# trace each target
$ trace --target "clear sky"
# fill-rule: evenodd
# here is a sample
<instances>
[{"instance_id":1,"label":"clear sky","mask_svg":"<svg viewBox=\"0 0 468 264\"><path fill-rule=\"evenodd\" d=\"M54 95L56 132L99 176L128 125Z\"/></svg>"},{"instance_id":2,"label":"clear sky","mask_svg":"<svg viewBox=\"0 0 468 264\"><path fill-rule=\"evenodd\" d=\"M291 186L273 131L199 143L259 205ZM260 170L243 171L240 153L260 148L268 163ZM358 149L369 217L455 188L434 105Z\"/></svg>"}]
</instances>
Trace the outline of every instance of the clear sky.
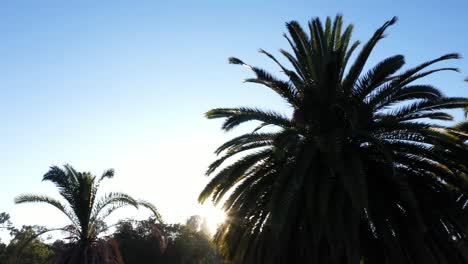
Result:
<instances>
[{"instance_id":1,"label":"clear sky","mask_svg":"<svg viewBox=\"0 0 468 264\"><path fill-rule=\"evenodd\" d=\"M285 22L294 19L304 23L311 18L343 13L346 22L355 24L354 39L367 40L376 28L396 14L400 21L388 30L388 38L381 42L370 60L371 64L389 55L404 54L409 66L449 52L458 52L468 57L468 1L454 1L358 1L263 1L247 0L225 1L15 1L0 1L0 210L10 213L15 224L37 224L51 227L63 224L66 219L52 209L34 205L13 205L13 198L22 193L43 193L56 196L57 192L50 183L40 181L50 165L71 164L77 168L99 174L107 168L116 169L116 177L103 186L104 190L122 191L155 203L168 223L184 221L188 216L202 212L195 199L208 179L204 175L205 168L214 158L213 152L217 145L236 134L220 132L220 122L205 119L202 114L213 107L252 105L276 109L288 113L283 103L269 91L258 86L243 84L242 79L251 76L247 69L227 64L228 56L236 56L247 62L279 72L266 58L256 52L260 48L276 53L279 48L288 48L283 36ZM468 59L441 64L459 67L462 73L442 73L426 80L442 89L448 95L465 97L468 93L468 85L461 80L468 75Z\"/></svg>"}]
</instances>

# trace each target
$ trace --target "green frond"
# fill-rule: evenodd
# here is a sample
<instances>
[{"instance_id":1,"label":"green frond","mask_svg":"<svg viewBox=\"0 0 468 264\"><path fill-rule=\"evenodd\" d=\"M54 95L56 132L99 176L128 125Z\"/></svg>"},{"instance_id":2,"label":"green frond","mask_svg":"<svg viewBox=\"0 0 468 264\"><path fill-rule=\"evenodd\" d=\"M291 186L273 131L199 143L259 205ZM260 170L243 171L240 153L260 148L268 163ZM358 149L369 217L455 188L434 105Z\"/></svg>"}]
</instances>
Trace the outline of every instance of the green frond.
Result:
<instances>
[{"instance_id":1,"label":"green frond","mask_svg":"<svg viewBox=\"0 0 468 264\"><path fill-rule=\"evenodd\" d=\"M468 121L463 121L465 122L461 122L457 124L453 127L455 129L463 132L468 133Z\"/></svg>"},{"instance_id":2,"label":"green frond","mask_svg":"<svg viewBox=\"0 0 468 264\"><path fill-rule=\"evenodd\" d=\"M403 106L392 112L392 115L399 118L413 115L420 114L427 112L431 112L437 110L444 110L462 108L468 106L468 99L466 98L452 97L454 98L441 98L437 100L425 100L417 102L404 106Z\"/></svg>"},{"instance_id":3,"label":"green frond","mask_svg":"<svg viewBox=\"0 0 468 264\"><path fill-rule=\"evenodd\" d=\"M250 150L261 148L270 147L273 143L273 141L260 141L258 142L254 142L249 144L245 144L241 146L235 148L229 151L224 155L209 165L208 169L205 174L209 175L212 173L228 159L232 157L237 154L241 153L245 151Z\"/></svg>"},{"instance_id":4,"label":"green frond","mask_svg":"<svg viewBox=\"0 0 468 264\"><path fill-rule=\"evenodd\" d=\"M221 118L226 118L226 119L222 126L224 130L228 131L245 122L252 121L258 121L281 127L287 127L291 126L290 120L286 117L280 114L276 113L272 111L265 111L255 108L241 107L243 108L221 108L213 109L206 113L206 117L210 119Z\"/></svg>"},{"instance_id":5,"label":"green frond","mask_svg":"<svg viewBox=\"0 0 468 264\"><path fill-rule=\"evenodd\" d=\"M230 57L229 59L229 63L234 64L242 65L246 65L244 62L239 59L234 57Z\"/></svg>"},{"instance_id":6,"label":"green frond","mask_svg":"<svg viewBox=\"0 0 468 264\"><path fill-rule=\"evenodd\" d=\"M70 210L63 204L58 200L47 196L41 195L29 194L25 194L23 195L17 196L14 200L15 204L32 203L45 203L50 205L61 211L64 214L75 224L77 224L78 223L76 218Z\"/></svg>"},{"instance_id":7,"label":"green frond","mask_svg":"<svg viewBox=\"0 0 468 264\"><path fill-rule=\"evenodd\" d=\"M309 61L307 57L309 52L310 51L306 48L310 45L307 44L311 42L309 38L303 29L297 21L291 21L287 23L286 22L286 27L293 42L289 42L292 44L291 47L293 50L296 56L296 58L300 59L301 62L308 63Z\"/></svg>"},{"instance_id":8,"label":"green frond","mask_svg":"<svg viewBox=\"0 0 468 264\"><path fill-rule=\"evenodd\" d=\"M226 210L238 210L242 208L245 203L252 200L246 198L246 196L255 196L261 193L261 189L268 188L269 185L274 183L274 174L271 173L272 169L270 164L262 164L262 166L258 166L257 168L253 169L253 172L246 176L244 180L236 186L232 193L226 200L222 207Z\"/></svg>"},{"instance_id":9,"label":"green frond","mask_svg":"<svg viewBox=\"0 0 468 264\"><path fill-rule=\"evenodd\" d=\"M298 106L300 101L299 94L295 87L289 83L282 80L277 79L267 72L261 69L252 66L252 71L254 71L256 75L256 78L250 78L245 80L245 82L248 82L261 84L271 89L278 94L284 98L287 102L293 106Z\"/></svg>"},{"instance_id":10,"label":"green frond","mask_svg":"<svg viewBox=\"0 0 468 264\"><path fill-rule=\"evenodd\" d=\"M392 87L397 85L402 86L421 78L436 72L443 71L458 71L458 68L442 68L433 70L425 71L427 72L416 74L426 68L436 63L443 61L455 59L459 59L460 55L456 53L450 53L424 63L405 71L405 72L396 76L392 78Z\"/></svg>"},{"instance_id":11,"label":"green frond","mask_svg":"<svg viewBox=\"0 0 468 264\"><path fill-rule=\"evenodd\" d=\"M298 95L302 96L304 92L304 89L302 80L300 76L295 72L291 70L290 70L281 64L274 56L262 49L260 49L259 52L266 55L268 57L276 63L288 77L290 82L294 85L294 89L297 93Z\"/></svg>"},{"instance_id":12,"label":"green frond","mask_svg":"<svg viewBox=\"0 0 468 264\"><path fill-rule=\"evenodd\" d=\"M219 155L221 153L224 151L229 151L227 152L235 151L236 149L248 144L254 143L271 141L275 139L279 134L277 133L251 133L247 134L244 134L240 136L234 138L226 142L216 149L215 153Z\"/></svg>"},{"instance_id":13,"label":"green frond","mask_svg":"<svg viewBox=\"0 0 468 264\"><path fill-rule=\"evenodd\" d=\"M218 202L223 196L227 190L238 182L246 175L243 174L253 166L269 156L273 152L269 148L243 157L229 166L228 166L216 174L213 179L209 182L199 196L199 202L203 203L208 197L213 196L213 201Z\"/></svg>"},{"instance_id":14,"label":"green frond","mask_svg":"<svg viewBox=\"0 0 468 264\"><path fill-rule=\"evenodd\" d=\"M330 17L327 17L326 20L325 24L325 28L324 37L327 43L327 46L329 46L333 47L332 42L332 21Z\"/></svg>"},{"instance_id":15,"label":"green frond","mask_svg":"<svg viewBox=\"0 0 468 264\"><path fill-rule=\"evenodd\" d=\"M138 205L148 209L151 211L157 222L158 221L160 223L164 223L162 217L158 211L155 205L147 201L143 200L138 200Z\"/></svg>"},{"instance_id":16,"label":"green frond","mask_svg":"<svg viewBox=\"0 0 468 264\"><path fill-rule=\"evenodd\" d=\"M357 101L361 101L373 91L383 83L385 82L387 78L399 70L404 64L404 57L401 55L397 55L388 58L378 63L375 67L370 70L362 77L358 81L352 92L353 93L352 97Z\"/></svg>"},{"instance_id":17,"label":"green frond","mask_svg":"<svg viewBox=\"0 0 468 264\"><path fill-rule=\"evenodd\" d=\"M447 113L443 112L434 112L430 111L432 112L422 112L413 114L409 114L398 118L399 121L406 121L426 118L436 120L451 121L453 120L453 116Z\"/></svg>"},{"instance_id":18,"label":"green frond","mask_svg":"<svg viewBox=\"0 0 468 264\"><path fill-rule=\"evenodd\" d=\"M92 215L91 218L94 219L104 219L100 215L107 207L116 206L115 210L116 209L122 206L132 206L136 208L138 208L138 201L131 197L131 196L124 193L116 192L111 192L106 194L102 197L102 198L98 200L93 209ZM111 214L114 210L110 210L112 211L106 213L107 215Z\"/></svg>"},{"instance_id":19,"label":"green frond","mask_svg":"<svg viewBox=\"0 0 468 264\"><path fill-rule=\"evenodd\" d=\"M350 58L354 52L359 46L361 44L359 41L355 41L352 45L347 51L345 55L341 70L339 76L339 80L342 80L343 78L344 72L348 63ZM345 50L347 49L347 45L342 49Z\"/></svg>"},{"instance_id":20,"label":"green frond","mask_svg":"<svg viewBox=\"0 0 468 264\"><path fill-rule=\"evenodd\" d=\"M296 81L298 83L303 83L302 88L301 90L305 91L306 87L311 84L308 80L308 74L305 72L307 69L302 68L302 66L296 58L286 50L280 49L280 53L286 58L293 67L298 78ZM290 43L290 45L293 45L290 39L286 36L285 37ZM299 90L298 86L295 87Z\"/></svg>"},{"instance_id":21,"label":"green frond","mask_svg":"<svg viewBox=\"0 0 468 264\"><path fill-rule=\"evenodd\" d=\"M394 93L384 102L382 102L378 105L381 107L388 105L397 103L403 101L413 100L417 99L422 100L436 100L442 98L443 94L439 90L432 86L428 85L413 85L409 86L406 86L398 90Z\"/></svg>"},{"instance_id":22,"label":"green frond","mask_svg":"<svg viewBox=\"0 0 468 264\"><path fill-rule=\"evenodd\" d=\"M410 83L437 72L442 72L447 71L458 72L460 71L456 68L447 67L445 68L441 68L430 70L424 72L418 73L415 74L405 78L401 78L400 76L395 76L390 79L393 82L389 83L394 87L398 87L399 88L409 84Z\"/></svg>"},{"instance_id":23,"label":"green frond","mask_svg":"<svg viewBox=\"0 0 468 264\"><path fill-rule=\"evenodd\" d=\"M113 178L115 173L114 169L109 169L105 171L101 176L99 180L99 182L106 178L109 179Z\"/></svg>"},{"instance_id":24,"label":"green frond","mask_svg":"<svg viewBox=\"0 0 468 264\"><path fill-rule=\"evenodd\" d=\"M351 90L353 85L359 77L370 54L375 46L379 40L383 38L385 30L390 26L397 22L397 17L393 17L392 19L384 23L384 25L379 28L374 34L372 38L368 41L359 54L355 62L351 67L346 77L343 82L342 86L343 91L347 92Z\"/></svg>"},{"instance_id":25,"label":"green frond","mask_svg":"<svg viewBox=\"0 0 468 264\"><path fill-rule=\"evenodd\" d=\"M57 166L51 166L49 170L43 177L43 181L49 181L55 184L59 189L60 190L64 190L64 191L68 190L76 183L75 179L66 174L66 172L59 167Z\"/></svg>"},{"instance_id":26,"label":"green frond","mask_svg":"<svg viewBox=\"0 0 468 264\"><path fill-rule=\"evenodd\" d=\"M38 195L30 194L24 194L26 195L21 195L16 197L14 201L15 201L16 204L29 203L39 203L37 202L47 203L61 210L65 208L60 201L57 200L47 196Z\"/></svg>"},{"instance_id":27,"label":"green frond","mask_svg":"<svg viewBox=\"0 0 468 264\"><path fill-rule=\"evenodd\" d=\"M342 25L343 21L343 17L340 15L336 15L336 16L333 22L332 31L330 38L329 46L332 47L340 47L342 35L341 34Z\"/></svg>"}]
</instances>

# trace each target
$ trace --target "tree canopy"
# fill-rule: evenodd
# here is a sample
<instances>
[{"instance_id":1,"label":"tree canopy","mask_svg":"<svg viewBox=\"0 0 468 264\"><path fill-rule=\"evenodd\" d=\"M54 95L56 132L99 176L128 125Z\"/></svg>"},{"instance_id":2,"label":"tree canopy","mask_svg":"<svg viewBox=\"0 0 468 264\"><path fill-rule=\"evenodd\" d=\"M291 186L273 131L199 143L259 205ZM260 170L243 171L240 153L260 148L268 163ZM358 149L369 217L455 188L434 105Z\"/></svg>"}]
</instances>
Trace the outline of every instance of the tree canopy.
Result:
<instances>
[{"instance_id":1,"label":"tree canopy","mask_svg":"<svg viewBox=\"0 0 468 264\"><path fill-rule=\"evenodd\" d=\"M341 15L333 19L327 18L324 24L319 18L311 20L304 29L296 20L287 23L287 38L291 51L280 50L288 66L267 51L259 50L279 67L286 78L281 79L260 68L248 64L237 58L229 58L230 63L244 66L255 74L245 81L259 84L277 93L293 110L292 116L248 106L212 109L205 115L211 119L224 118L223 130L230 131L244 123L255 121L259 124L252 132L240 135L224 143L215 151L222 156L209 166L206 174L214 176L199 196L199 201L203 202L211 197L216 204L225 199L224 206L228 213L228 220L217 234L217 242L224 256L236 263L466 263L468 258L458 245L466 239L464 225L459 216L464 212L468 187L468 151L466 142L468 134L443 122L454 120L449 111L468 107L468 98L447 96L430 84L421 84L424 77L444 71L457 72L457 68L449 67L433 68L437 63L461 58L457 53L447 54L404 70L405 60L403 55L395 55L384 59L368 69L366 63L376 45L383 39L388 28L397 21L396 17L384 23L362 47L358 54L352 56L361 42L351 40L353 25L345 26ZM235 160L223 166L230 159Z\"/></svg>"},{"instance_id":2,"label":"tree canopy","mask_svg":"<svg viewBox=\"0 0 468 264\"><path fill-rule=\"evenodd\" d=\"M53 250L40 239L35 236L45 228L36 226L23 226L20 230L12 227L10 229L10 234L13 238L8 245L0 246L0 263L5 264L41 264L48 263L53 254Z\"/></svg>"},{"instance_id":3,"label":"tree canopy","mask_svg":"<svg viewBox=\"0 0 468 264\"><path fill-rule=\"evenodd\" d=\"M174 263L187 264L197 263L212 264L220 264L221 260L214 245L211 240L211 235L206 233L201 227L203 222L199 216L193 216L188 219L186 224L158 224L152 219L141 221L134 221L128 220L120 222L116 231L113 236L118 241L125 264ZM165 246L163 251L161 247L161 237L165 237Z\"/></svg>"}]
</instances>

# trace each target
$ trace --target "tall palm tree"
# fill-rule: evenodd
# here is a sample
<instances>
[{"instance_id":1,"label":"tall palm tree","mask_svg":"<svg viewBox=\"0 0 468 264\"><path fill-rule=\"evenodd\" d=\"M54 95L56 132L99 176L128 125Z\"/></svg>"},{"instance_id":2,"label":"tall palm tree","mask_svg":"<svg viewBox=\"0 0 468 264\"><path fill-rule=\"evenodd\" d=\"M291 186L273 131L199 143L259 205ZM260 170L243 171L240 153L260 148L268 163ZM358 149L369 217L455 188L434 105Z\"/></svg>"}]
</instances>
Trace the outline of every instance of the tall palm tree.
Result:
<instances>
[{"instance_id":1,"label":"tall palm tree","mask_svg":"<svg viewBox=\"0 0 468 264\"><path fill-rule=\"evenodd\" d=\"M425 69L439 62L459 58L458 54L448 54L403 71L404 56L397 55L387 58L364 72L365 64L376 44L382 39L387 28L396 22L396 17L383 24L363 47L349 66L351 56L360 42L351 43L352 25L343 28L342 16L337 16L334 20L327 18L324 25L317 17L308 23L307 32L295 21L287 23L289 35L285 35L293 52L279 50L292 67L288 68L270 53L259 50L277 64L287 79L277 78L263 69L249 65L236 58L230 58L230 63L244 66L256 74L246 82L260 84L274 91L286 101L294 112L291 116L253 107L217 108L206 113L209 119L225 118L222 128L228 132L241 124L251 121L259 121L259 126L250 133L238 136L220 146L216 151L221 157L209 166L207 175L215 174L199 196L200 203L210 198L216 203L222 201L229 217L225 224L217 231L216 240L225 256L236 263L468 263L468 259L457 246L466 236L459 216L462 210L457 203L468 190L468 150L462 138L467 135L443 123L453 118L446 110L468 107L468 98L446 97L434 86L413 83L428 75L442 71L458 71L454 68ZM223 164L234 157L238 158L227 165Z\"/></svg>"},{"instance_id":2,"label":"tall palm tree","mask_svg":"<svg viewBox=\"0 0 468 264\"><path fill-rule=\"evenodd\" d=\"M114 169L106 170L98 179L89 172L79 172L69 165L65 165L63 169L56 166L51 167L49 171L43 176L43 181L49 181L55 184L65 203L48 196L28 194L19 196L15 198L15 203L19 204L24 203L45 203L50 205L61 211L70 220L71 224L64 228L59 228L59 230L65 231L70 234L71 243L67 245L66 250L58 256L56 263L81 263L85 264L98 263L122 263L118 248L115 243L101 239L99 235L107 230L105 219L116 210L125 206L132 206L138 208L140 205L149 209L153 212L159 222L161 218L155 206L145 201L138 201L126 194L118 192L107 193L100 198L96 197L102 180L113 178L114 174Z\"/></svg>"}]
</instances>

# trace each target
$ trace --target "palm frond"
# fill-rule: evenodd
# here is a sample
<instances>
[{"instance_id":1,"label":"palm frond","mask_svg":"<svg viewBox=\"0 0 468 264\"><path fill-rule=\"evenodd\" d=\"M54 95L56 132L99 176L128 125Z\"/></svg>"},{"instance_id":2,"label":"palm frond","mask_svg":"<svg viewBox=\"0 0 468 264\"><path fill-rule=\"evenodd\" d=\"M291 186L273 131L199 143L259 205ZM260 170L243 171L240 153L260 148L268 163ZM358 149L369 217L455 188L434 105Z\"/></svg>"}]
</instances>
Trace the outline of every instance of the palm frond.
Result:
<instances>
[{"instance_id":1,"label":"palm frond","mask_svg":"<svg viewBox=\"0 0 468 264\"><path fill-rule=\"evenodd\" d=\"M291 126L290 120L286 117L280 114L276 113L272 111L264 111L254 108L243 107L239 108L221 108L213 109L206 113L207 118L211 119L220 118L227 118L222 126L224 130L228 131L234 128L240 124L249 121L258 121L281 127L287 127Z\"/></svg>"},{"instance_id":2,"label":"palm frond","mask_svg":"<svg viewBox=\"0 0 468 264\"><path fill-rule=\"evenodd\" d=\"M70 221L75 224L79 224L76 218L70 210L62 203L60 201L50 197L42 195L30 194L25 194L23 195L17 196L14 200L15 204L32 203L45 203L50 205L54 207L59 210L68 217Z\"/></svg>"},{"instance_id":3,"label":"palm frond","mask_svg":"<svg viewBox=\"0 0 468 264\"><path fill-rule=\"evenodd\" d=\"M131 196L124 193L116 192L110 192L105 195L99 200L98 200L93 209L91 219L101 219L103 218L99 215L107 208L105 207L113 206L117 205L119 209L121 206L125 206L129 205L138 208L138 201L131 197ZM107 213L107 216L108 215L114 211L112 210L112 211Z\"/></svg>"},{"instance_id":4,"label":"palm frond","mask_svg":"<svg viewBox=\"0 0 468 264\"><path fill-rule=\"evenodd\" d=\"M387 80L387 78L399 70L404 64L404 57L401 55L397 55L388 58L379 63L358 80L357 83L352 92L353 93L352 97L357 101L361 101L369 95L373 91Z\"/></svg>"},{"instance_id":5,"label":"palm frond","mask_svg":"<svg viewBox=\"0 0 468 264\"><path fill-rule=\"evenodd\" d=\"M164 223L162 217L157 209L155 205L147 201L143 200L138 200L138 205L148 209L152 212L154 218L160 223Z\"/></svg>"},{"instance_id":6,"label":"palm frond","mask_svg":"<svg viewBox=\"0 0 468 264\"><path fill-rule=\"evenodd\" d=\"M213 195L213 201L218 202L222 198L224 194L227 190L238 182L245 176L244 173L251 167L270 155L272 151L270 149L266 149L246 156L237 161L216 174L212 181L207 185L199 196L199 201L202 202L206 200L209 196Z\"/></svg>"},{"instance_id":7,"label":"palm frond","mask_svg":"<svg viewBox=\"0 0 468 264\"><path fill-rule=\"evenodd\" d=\"M344 91L348 91L351 90L352 86L356 81L361 73L368 58L373 49L379 40L383 38L385 30L390 26L396 23L397 19L398 18L394 17L392 19L384 23L384 25L379 28L374 34L371 39L367 42L358 56L355 62L351 67L346 77L343 82L342 86Z\"/></svg>"},{"instance_id":8,"label":"palm frond","mask_svg":"<svg viewBox=\"0 0 468 264\"><path fill-rule=\"evenodd\" d=\"M106 178L109 179L113 178L115 173L114 169L107 169L101 176L99 179L99 182Z\"/></svg>"}]
</instances>

